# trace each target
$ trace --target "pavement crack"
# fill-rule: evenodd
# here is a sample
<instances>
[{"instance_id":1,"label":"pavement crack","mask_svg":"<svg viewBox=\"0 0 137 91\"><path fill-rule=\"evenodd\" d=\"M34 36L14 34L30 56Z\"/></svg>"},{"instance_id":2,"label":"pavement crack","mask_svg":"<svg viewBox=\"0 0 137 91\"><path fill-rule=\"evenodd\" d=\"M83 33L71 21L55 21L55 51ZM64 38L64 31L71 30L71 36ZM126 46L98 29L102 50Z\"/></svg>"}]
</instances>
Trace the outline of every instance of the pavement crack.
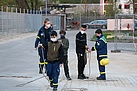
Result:
<instances>
[{"instance_id":1,"label":"pavement crack","mask_svg":"<svg viewBox=\"0 0 137 91\"><path fill-rule=\"evenodd\" d=\"M25 76L0 76L0 78L31 78L33 77Z\"/></svg>"},{"instance_id":2,"label":"pavement crack","mask_svg":"<svg viewBox=\"0 0 137 91\"><path fill-rule=\"evenodd\" d=\"M28 81L28 82L16 85L16 87L22 87L28 84L38 80L44 77L45 76L40 76L42 77L39 77L30 81Z\"/></svg>"}]
</instances>

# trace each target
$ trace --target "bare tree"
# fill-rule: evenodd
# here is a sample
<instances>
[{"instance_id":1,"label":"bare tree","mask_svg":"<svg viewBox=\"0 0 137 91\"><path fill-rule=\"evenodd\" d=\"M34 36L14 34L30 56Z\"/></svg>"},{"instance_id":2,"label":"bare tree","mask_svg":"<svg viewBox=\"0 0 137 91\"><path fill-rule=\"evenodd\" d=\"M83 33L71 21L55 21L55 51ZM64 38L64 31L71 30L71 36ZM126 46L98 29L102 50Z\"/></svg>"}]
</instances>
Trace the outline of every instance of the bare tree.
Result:
<instances>
[{"instance_id":1,"label":"bare tree","mask_svg":"<svg viewBox=\"0 0 137 91\"><path fill-rule=\"evenodd\" d=\"M42 3L41 2L43 1L39 0L15 0L17 4L18 8L25 9L29 9L30 11L30 8L33 12L33 10L37 10Z\"/></svg>"},{"instance_id":2,"label":"bare tree","mask_svg":"<svg viewBox=\"0 0 137 91\"><path fill-rule=\"evenodd\" d=\"M81 4L85 4L83 6L83 10L84 10L83 14L88 15L88 8L89 8L88 4L89 0L82 0Z\"/></svg>"},{"instance_id":3,"label":"bare tree","mask_svg":"<svg viewBox=\"0 0 137 91\"><path fill-rule=\"evenodd\" d=\"M31 9L33 12L34 8L34 1L32 0L30 0L31 5Z\"/></svg>"},{"instance_id":4,"label":"bare tree","mask_svg":"<svg viewBox=\"0 0 137 91\"><path fill-rule=\"evenodd\" d=\"M35 10L37 10L38 6L38 0L35 0Z\"/></svg>"},{"instance_id":5,"label":"bare tree","mask_svg":"<svg viewBox=\"0 0 137 91\"><path fill-rule=\"evenodd\" d=\"M26 5L29 10L30 8L28 4L27 0L24 0Z\"/></svg>"},{"instance_id":6,"label":"bare tree","mask_svg":"<svg viewBox=\"0 0 137 91\"><path fill-rule=\"evenodd\" d=\"M15 0L17 4L18 8L25 9L30 9L30 8L26 0Z\"/></svg>"}]
</instances>

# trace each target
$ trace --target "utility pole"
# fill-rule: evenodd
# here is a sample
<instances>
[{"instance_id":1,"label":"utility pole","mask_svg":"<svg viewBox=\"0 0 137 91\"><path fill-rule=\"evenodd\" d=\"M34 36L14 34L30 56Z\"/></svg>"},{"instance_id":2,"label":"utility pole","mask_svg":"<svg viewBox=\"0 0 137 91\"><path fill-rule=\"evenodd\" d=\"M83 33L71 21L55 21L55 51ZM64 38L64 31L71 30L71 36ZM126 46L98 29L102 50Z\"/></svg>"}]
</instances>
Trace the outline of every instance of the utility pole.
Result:
<instances>
[{"instance_id":1,"label":"utility pole","mask_svg":"<svg viewBox=\"0 0 137 91\"><path fill-rule=\"evenodd\" d=\"M45 0L45 15L47 18L47 0Z\"/></svg>"},{"instance_id":2,"label":"utility pole","mask_svg":"<svg viewBox=\"0 0 137 91\"><path fill-rule=\"evenodd\" d=\"M133 14L135 14L135 0L133 0Z\"/></svg>"},{"instance_id":3,"label":"utility pole","mask_svg":"<svg viewBox=\"0 0 137 91\"><path fill-rule=\"evenodd\" d=\"M114 50L111 50L112 53L116 53L121 52L121 51L117 49L117 38L118 34L117 36L118 26L118 16L116 10L116 4L117 0L114 0L113 3L114 3L114 7L115 17L115 26L114 35L115 33L114 42Z\"/></svg>"},{"instance_id":4,"label":"utility pole","mask_svg":"<svg viewBox=\"0 0 137 91\"><path fill-rule=\"evenodd\" d=\"M80 11L80 27L81 25L82 19L81 21L82 15L82 11ZM82 9L82 5L83 1L81 0L81 7Z\"/></svg>"}]
</instances>

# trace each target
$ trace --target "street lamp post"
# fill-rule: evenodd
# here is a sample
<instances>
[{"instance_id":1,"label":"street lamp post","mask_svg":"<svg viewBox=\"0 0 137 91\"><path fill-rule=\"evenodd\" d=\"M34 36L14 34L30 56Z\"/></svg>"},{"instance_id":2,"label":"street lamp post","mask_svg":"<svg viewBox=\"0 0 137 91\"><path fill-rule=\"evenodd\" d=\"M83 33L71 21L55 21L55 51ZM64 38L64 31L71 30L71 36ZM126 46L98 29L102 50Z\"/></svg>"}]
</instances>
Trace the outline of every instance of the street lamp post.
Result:
<instances>
[{"instance_id":1,"label":"street lamp post","mask_svg":"<svg viewBox=\"0 0 137 91\"><path fill-rule=\"evenodd\" d=\"M45 0L45 15L47 18L47 0Z\"/></svg>"},{"instance_id":2,"label":"street lamp post","mask_svg":"<svg viewBox=\"0 0 137 91\"><path fill-rule=\"evenodd\" d=\"M82 25L81 22L82 22L81 17L82 19L82 11L80 11L80 27ZM81 1L81 9L82 7L82 0Z\"/></svg>"},{"instance_id":3,"label":"street lamp post","mask_svg":"<svg viewBox=\"0 0 137 91\"><path fill-rule=\"evenodd\" d=\"M96 17L96 11L94 10L93 12L94 16L94 20L97 20L95 19ZM96 28L96 23L98 22L95 22L95 24L94 28Z\"/></svg>"},{"instance_id":4,"label":"street lamp post","mask_svg":"<svg viewBox=\"0 0 137 91\"><path fill-rule=\"evenodd\" d=\"M117 38L118 34L117 36L118 28L118 17L119 17L116 13L116 2L118 1L114 0L114 4L115 16L115 24L114 37L115 35L114 40L114 50L112 50L110 51L114 53L121 52L121 50L118 50L117 47Z\"/></svg>"},{"instance_id":5,"label":"street lamp post","mask_svg":"<svg viewBox=\"0 0 137 91\"><path fill-rule=\"evenodd\" d=\"M96 11L95 10L93 11L94 15L94 21L96 16Z\"/></svg>"},{"instance_id":6,"label":"street lamp post","mask_svg":"<svg viewBox=\"0 0 137 91\"><path fill-rule=\"evenodd\" d=\"M135 0L133 0L133 14L135 14Z\"/></svg>"}]
</instances>

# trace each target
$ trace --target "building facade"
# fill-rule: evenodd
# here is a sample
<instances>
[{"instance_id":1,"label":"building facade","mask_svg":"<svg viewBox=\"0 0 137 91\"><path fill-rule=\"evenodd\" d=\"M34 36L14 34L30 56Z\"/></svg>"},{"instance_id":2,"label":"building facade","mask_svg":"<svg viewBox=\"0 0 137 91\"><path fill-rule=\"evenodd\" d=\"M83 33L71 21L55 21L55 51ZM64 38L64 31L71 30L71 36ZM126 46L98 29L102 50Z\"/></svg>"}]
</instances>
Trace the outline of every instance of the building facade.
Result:
<instances>
[{"instance_id":1,"label":"building facade","mask_svg":"<svg viewBox=\"0 0 137 91\"><path fill-rule=\"evenodd\" d=\"M119 9L119 13L124 14L133 14L133 0L115 0L117 1L116 4L116 8Z\"/></svg>"},{"instance_id":2,"label":"building facade","mask_svg":"<svg viewBox=\"0 0 137 91\"><path fill-rule=\"evenodd\" d=\"M100 0L100 14L103 15L104 15L104 13L106 10L104 8L105 5L113 5L113 10L116 9L117 9L118 13L121 14L133 14L133 0Z\"/></svg>"}]
</instances>

